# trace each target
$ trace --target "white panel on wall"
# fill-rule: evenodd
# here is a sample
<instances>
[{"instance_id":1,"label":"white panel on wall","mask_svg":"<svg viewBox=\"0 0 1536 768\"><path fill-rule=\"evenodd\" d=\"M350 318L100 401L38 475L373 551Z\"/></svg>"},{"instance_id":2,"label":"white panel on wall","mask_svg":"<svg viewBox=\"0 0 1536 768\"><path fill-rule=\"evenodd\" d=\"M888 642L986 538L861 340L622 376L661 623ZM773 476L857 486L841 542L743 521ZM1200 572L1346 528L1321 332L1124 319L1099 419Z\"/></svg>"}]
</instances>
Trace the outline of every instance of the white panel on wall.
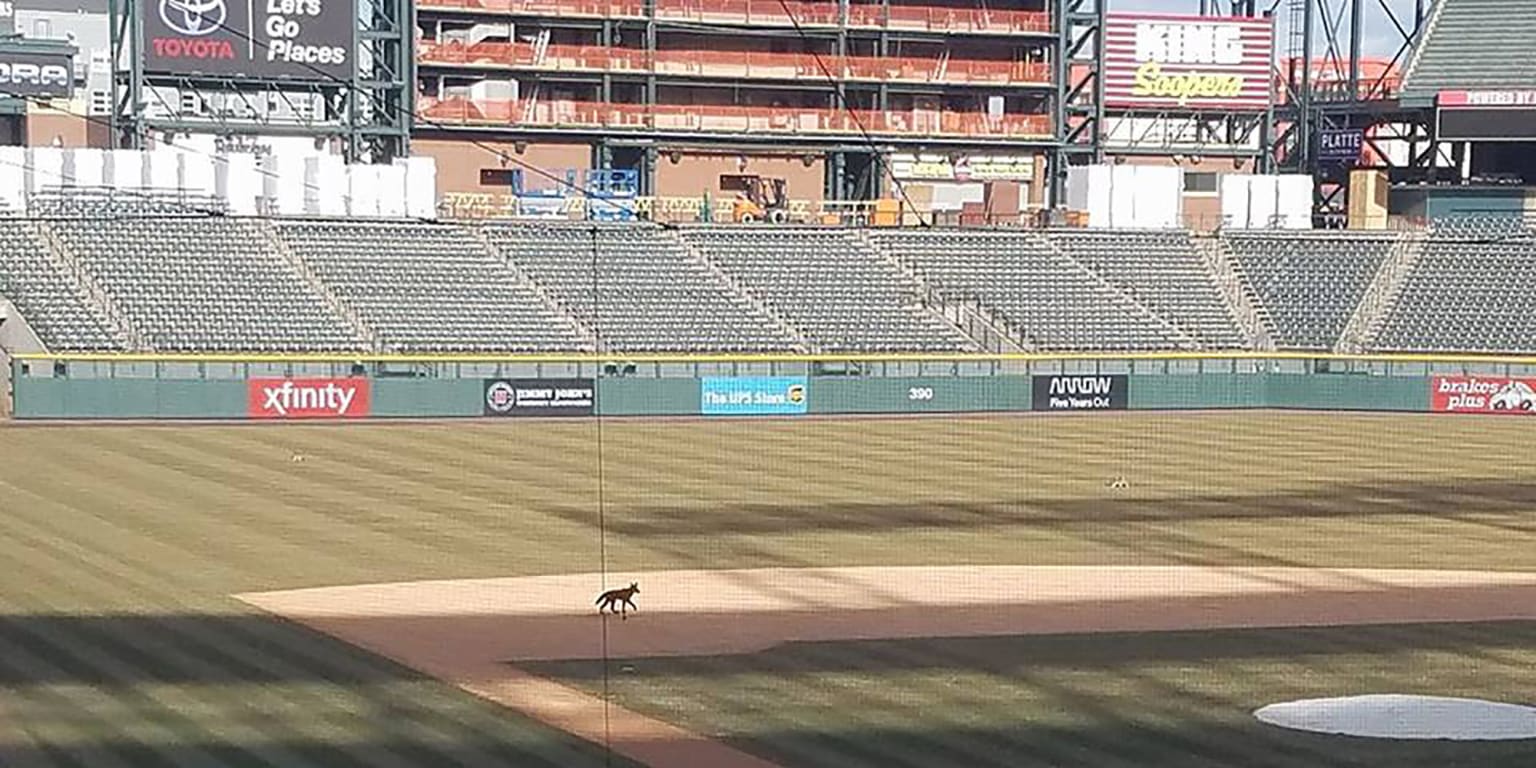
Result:
<instances>
[{"instance_id":1,"label":"white panel on wall","mask_svg":"<svg viewBox=\"0 0 1536 768\"><path fill-rule=\"evenodd\" d=\"M356 217L377 217L379 213L380 180L377 166L363 163L346 166L348 215Z\"/></svg>"},{"instance_id":2,"label":"white panel on wall","mask_svg":"<svg viewBox=\"0 0 1536 768\"><path fill-rule=\"evenodd\" d=\"M107 156L104 150L92 148L69 149L67 163L71 179L74 186L85 188L98 188L106 186L106 164Z\"/></svg>"},{"instance_id":3,"label":"white panel on wall","mask_svg":"<svg viewBox=\"0 0 1536 768\"><path fill-rule=\"evenodd\" d=\"M259 213L258 200L265 196L263 177L258 169L256 156L244 152L219 157L214 165L215 179L215 192L227 205L230 213L234 215L250 216Z\"/></svg>"},{"instance_id":4,"label":"white panel on wall","mask_svg":"<svg viewBox=\"0 0 1536 768\"><path fill-rule=\"evenodd\" d=\"M1280 227L1288 229L1310 229L1312 225L1312 203L1314 192L1314 181L1311 176L1299 174L1278 175L1277 212Z\"/></svg>"},{"instance_id":5,"label":"white panel on wall","mask_svg":"<svg viewBox=\"0 0 1536 768\"><path fill-rule=\"evenodd\" d=\"M263 157L260 162L262 193L272 213L279 215L301 215L305 213L305 175L304 158L274 154Z\"/></svg>"},{"instance_id":6,"label":"white panel on wall","mask_svg":"<svg viewBox=\"0 0 1536 768\"><path fill-rule=\"evenodd\" d=\"M379 215L391 218L403 218L406 214L407 191L406 184L406 167L401 165L389 165L387 166L376 166L379 177Z\"/></svg>"},{"instance_id":7,"label":"white panel on wall","mask_svg":"<svg viewBox=\"0 0 1536 768\"><path fill-rule=\"evenodd\" d=\"M106 180L107 185L118 190L136 190L144 188L146 175L144 153L138 150L115 149L109 151L109 158L106 164L108 178Z\"/></svg>"},{"instance_id":8,"label":"white panel on wall","mask_svg":"<svg viewBox=\"0 0 1536 768\"><path fill-rule=\"evenodd\" d=\"M1275 227L1277 188L1276 177L1271 175L1257 175L1251 177L1249 204L1249 228L1262 229Z\"/></svg>"},{"instance_id":9,"label":"white panel on wall","mask_svg":"<svg viewBox=\"0 0 1536 768\"><path fill-rule=\"evenodd\" d=\"M1109 226L1116 228L1133 228L1137 226L1136 200L1138 171L1136 166L1128 165L1111 166L1110 185L1110 209Z\"/></svg>"},{"instance_id":10,"label":"white panel on wall","mask_svg":"<svg viewBox=\"0 0 1536 768\"><path fill-rule=\"evenodd\" d=\"M1243 174L1224 174L1219 177L1219 190L1223 228L1240 229L1249 229L1249 218L1250 176Z\"/></svg>"},{"instance_id":11,"label":"white panel on wall","mask_svg":"<svg viewBox=\"0 0 1536 768\"><path fill-rule=\"evenodd\" d=\"M1157 229L1173 229L1182 227L1183 170L1175 166L1142 166L1138 172L1136 200L1138 226Z\"/></svg>"},{"instance_id":12,"label":"white panel on wall","mask_svg":"<svg viewBox=\"0 0 1536 768\"><path fill-rule=\"evenodd\" d=\"M25 210L27 187L30 175L27 171L27 151L25 147L0 146L0 209L15 211Z\"/></svg>"},{"instance_id":13,"label":"white panel on wall","mask_svg":"<svg viewBox=\"0 0 1536 768\"><path fill-rule=\"evenodd\" d=\"M332 216L344 216L347 211L347 169L341 157L323 155L303 158L303 186L304 212L311 215Z\"/></svg>"},{"instance_id":14,"label":"white panel on wall","mask_svg":"<svg viewBox=\"0 0 1536 768\"><path fill-rule=\"evenodd\" d=\"M985 203L985 185L981 183L967 183L945 182L932 184L932 208L936 211L959 212L966 203Z\"/></svg>"},{"instance_id":15,"label":"white panel on wall","mask_svg":"<svg viewBox=\"0 0 1536 768\"><path fill-rule=\"evenodd\" d=\"M173 150L156 150L146 152L146 186L157 191L174 191L180 188L180 152Z\"/></svg>"},{"instance_id":16,"label":"white panel on wall","mask_svg":"<svg viewBox=\"0 0 1536 768\"><path fill-rule=\"evenodd\" d=\"M25 164L30 174L27 190L31 193L36 193L44 189L61 187L68 183L64 171L64 149L54 147L35 147L27 150L27 158Z\"/></svg>"},{"instance_id":17,"label":"white panel on wall","mask_svg":"<svg viewBox=\"0 0 1536 768\"><path fill-rule=\"evenodd\" d=\"M436 169L434 157L414 156L395 160L395 164L406 167L406 215L412 218L435 219L437 215Z\"/></svg>"},{"instance_id":18,"label":"white panel on wall","mask_svg":"<svg viewBox=\"0 0 1536 768\"><path fill-rule=\"evenodd\" d=\"M178 172L179 188L189 195L204 196L213 194L215 187L214 158L204 154L196 154L189 152L180 152L178 157L179 167Z\"/></svg>"},{"instance_id":19,"label":"white panel on wall","mask_svg":"<svg viewBox=\"0 0 1536 768\"><path fill-rule=\"evenodd\" d=\"M1093 165L1086 168L1086 178L1088 223L1088 227L1112 227L1111 206L1111 184L1112 176L1111 167L1107 165Z\"/></svg>"},{"instance_id":20,"label":"white panel on wall","mask_svg":"<svg viewBox=\"0 0 1536 768\"><path fill-rule=\"evenodd\" d=\"M1068 167L1066 183L1067 209L1075 211L1086 211L1088 207L1088 168L1079 166Z\"/></svg>"}]
</instances>

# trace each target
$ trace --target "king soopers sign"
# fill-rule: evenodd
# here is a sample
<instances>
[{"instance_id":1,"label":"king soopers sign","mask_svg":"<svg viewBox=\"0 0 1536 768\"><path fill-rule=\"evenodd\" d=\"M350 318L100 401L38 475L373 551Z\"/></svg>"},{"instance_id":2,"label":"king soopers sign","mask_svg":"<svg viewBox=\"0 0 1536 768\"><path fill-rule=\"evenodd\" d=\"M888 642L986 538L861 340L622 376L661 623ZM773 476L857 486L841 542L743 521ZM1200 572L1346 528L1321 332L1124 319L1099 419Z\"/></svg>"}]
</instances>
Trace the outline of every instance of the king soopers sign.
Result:
<instances>
[{"instance_id":1,"label":"king soopers sign","mask_svg":"<svg viewBox=\"0 0 1536 768\"><path fill-rule=\"evenodd\" d=\"M144 17L145 61L146 71L175 74L198 74L260 78L310 80L349 79L355 26L352 6L343 0L154 0Z\"/></svg>"},{"instance_id":2,"label":"king soopers sign","mask_svg":"<svg viewBox=\"0 0 1536 768\"><path fill-rule=\"evenodd\" d=\"M1109 14L1105 24L1104 104L1109 107L1196 110L1264 110L1270 102L1273 28L1269 20L1246 18L1187 16L1155 14Z\"/></svg>"}]
</instances>

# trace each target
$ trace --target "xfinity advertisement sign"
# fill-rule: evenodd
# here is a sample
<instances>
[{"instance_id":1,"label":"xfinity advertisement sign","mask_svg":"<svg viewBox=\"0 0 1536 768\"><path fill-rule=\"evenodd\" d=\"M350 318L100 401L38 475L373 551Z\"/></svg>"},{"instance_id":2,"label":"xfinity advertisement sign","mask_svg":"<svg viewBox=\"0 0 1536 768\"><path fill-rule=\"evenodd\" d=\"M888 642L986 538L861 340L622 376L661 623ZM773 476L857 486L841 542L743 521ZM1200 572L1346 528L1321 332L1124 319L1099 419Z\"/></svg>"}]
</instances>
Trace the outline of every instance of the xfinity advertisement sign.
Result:
<instances>
[{"instance_id":1,"label":"xfinity advertisement sign","mask_svg":"<svg viewBox=\"0 0 1536 768\"><path fill-rule=\"evenodd\" d=\"M353 62L355 20L351 4L345 0L148 0L144 7L145 70L152 73L324 81L331 78L350 79Z\"/></svg>"}]
</instances>

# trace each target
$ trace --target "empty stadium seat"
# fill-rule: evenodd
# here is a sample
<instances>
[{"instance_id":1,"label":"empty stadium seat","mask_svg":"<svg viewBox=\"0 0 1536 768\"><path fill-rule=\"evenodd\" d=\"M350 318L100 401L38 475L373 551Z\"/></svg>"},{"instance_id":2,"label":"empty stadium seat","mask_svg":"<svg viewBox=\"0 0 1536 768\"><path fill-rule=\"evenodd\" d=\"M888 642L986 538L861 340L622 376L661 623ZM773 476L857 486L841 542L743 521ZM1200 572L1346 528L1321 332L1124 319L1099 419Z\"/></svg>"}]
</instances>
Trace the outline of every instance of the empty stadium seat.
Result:
<instances>
[{"instance_id":1,"label":"empty stadium seat","mask_svg":"<svg viewBox=\"0 0 1536 768\"><path fill-rule=\"evenodd\" d=\"M126 349L126 341L114 331L101 308L90 299L85 289L49 251L46 245L35 233L28 222L0 218L0 295L10 300L24 317L45 346L52 351L118 351Z\"/></svg>"},{"instance_id":2,"label":"empty stadium seat","mask_svg":"<svg viewBox=\"0 0 1536 768\"><path fill-rule=\"evenodd\" d=\"M643 352L786 352L799 350L797 342L763 311L690 253L674 235L654 226L575 226L551 224L507 224L486 227L487 237L510 261L565 310L599 334L606 349Z\"/></svg>"},{"instance_id":3,"label":"empty stadium seat","mask_svg":"<svg viewBox=\"0 0 1536 768\"><path fill-rule=\"evenodd\" d=\"M1366 292L1403 235L1390 232L1351 232L1334 230L1317 232L1230 231L1223 234L1241 273L1273 319L1276 345L1279 349L1332 351Z\"/></svg>"},{"instance_id":4,"label":"empty stadium seat","mask_svg":"<svg viewBox=\"0 0 1536 768\"><path fill-rule=\"evenodd\" d=\"M827 351L959 351L975 349L974 342L920 304L920 288L877 253L860 242L855 232L837 229L793 228L700 227L684 229L682 237L747 291L788 322L817 349Z\"/></svg>"},{"instance_id":5,"label":"empty stadium seat","mask_svg":"<svg viewBox=\"0 0 1536 768\"><path fill-rule=\"evenodd\" d=\"M1408 352L1529 353L1536 350L1536 234L1508 220L1500 222L1461 222L1436 230L1425 243L1423 251L1386 316L1372 347L1379 351Z\"/></svg>"},{"instance_id":6,"label":"empty stadium seat","mask_svg":"<svg viewBox=\"0 0 1536 768\"><path fill-rule=\"evenodd\" d=\"M1205 264L1187 232L1159 230L1116 232L1097 230L1055 230L1047 234L1048 239L1071 258L1096 272L1106 280L1199 341L1204 349L1246 350L1251 344L1236 322L1211 269Z\"/></svg>"},{"instance_id":7,"label":"empty stadium seat","mask_svg":"<svg viewBox=\"0 0 1536 768\"><path fill-rule=\"evenodd\" d=\"M255 352L363 350L368 346L302 278L288 263L270 249L258 221L206 216L128 215L118 209L110 215L55 218L48 224L152 350L174 352L237 351Z\"/></svg>"},{"instance_id":8,"label":"empty stadium seat","mask_svg":"<svg viewBox=\"0 0 1536 768\"><path fill-rule=\"evenodd\" d=\"M1160 350L1196 347L1199 342L1181 333L1123 292L1118 291L1081 264L1063 255L1049 240L1035 233L1001 230L882 230L869 234L872 241L947 296L977 300L989 306L1026 336L1025 342L1037 349L1053 351Z\"/></svg>"},{"instance_id":9,"label":"empty stadium seat","mask_svg":"<svg viewBox=\"0 0 1536 768\"><path fill-rule=\"evenodd\" d=\"M386 350L428 352L565 352L591 350L592 343L572 320L547 303L465 226L381 222L281 221L275 225L280 238L379 338Z\"/></svg>"}]
</instances>

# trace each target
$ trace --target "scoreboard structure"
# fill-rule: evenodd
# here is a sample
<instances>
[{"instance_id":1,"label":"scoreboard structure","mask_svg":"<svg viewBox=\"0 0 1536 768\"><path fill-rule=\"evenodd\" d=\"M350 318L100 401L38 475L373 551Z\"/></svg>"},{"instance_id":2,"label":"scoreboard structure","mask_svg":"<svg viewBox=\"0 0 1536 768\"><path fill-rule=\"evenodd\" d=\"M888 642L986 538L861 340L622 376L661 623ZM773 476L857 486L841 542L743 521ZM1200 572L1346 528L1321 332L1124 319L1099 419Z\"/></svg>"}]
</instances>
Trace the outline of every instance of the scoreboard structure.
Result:
<instances>
[{"instance_id":1,"label":"scoreboard structure","mask_svg":"<svg viewBox=\"0 0 1536 768\"><path fill-rule=\"evenodd\" d=\"M385 162L407 155L415 87L410 0L112 0L109 14L113 68L112 123L118 147L142 148L163 134L210 133L226 138L243 135L302 136L339 140L349 161Z\"/></svg>"}]
</instances>

